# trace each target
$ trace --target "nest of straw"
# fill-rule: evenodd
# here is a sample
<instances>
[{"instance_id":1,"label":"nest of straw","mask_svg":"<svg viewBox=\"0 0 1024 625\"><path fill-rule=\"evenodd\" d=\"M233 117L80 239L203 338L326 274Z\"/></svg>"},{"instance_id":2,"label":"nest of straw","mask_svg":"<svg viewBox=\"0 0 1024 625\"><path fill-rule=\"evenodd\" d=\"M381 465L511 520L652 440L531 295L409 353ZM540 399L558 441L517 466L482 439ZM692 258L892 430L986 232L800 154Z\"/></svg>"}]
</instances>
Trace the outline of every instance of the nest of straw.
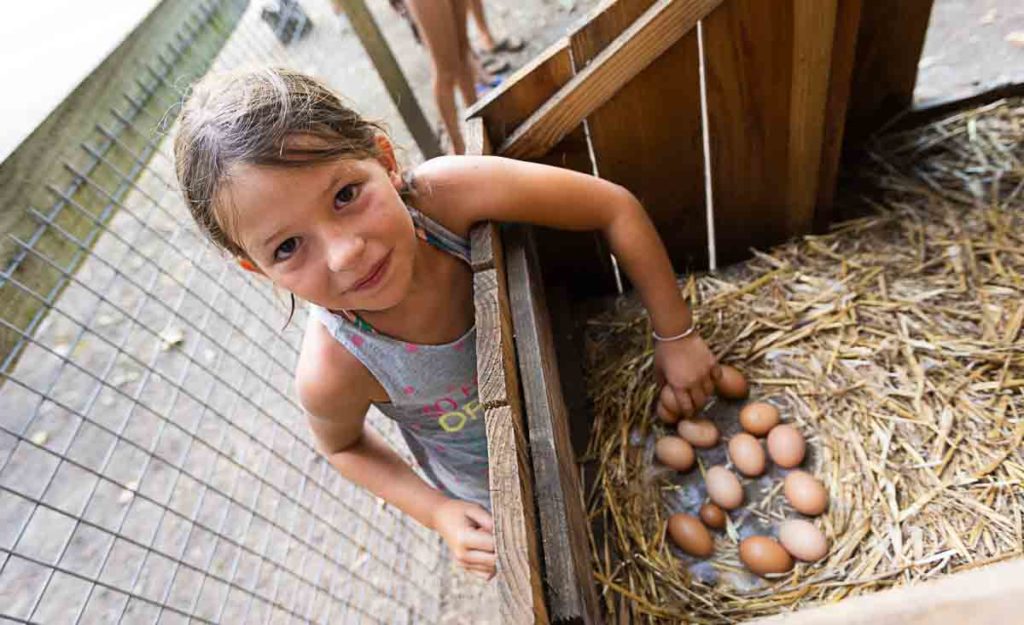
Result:
<instances>
[{"instance_id":1,"label":"nest of straw","mask_svg":"<svg viewBox=\"0 0 1024 625\"><path fill-rule=\"evenodd\" d=\"M737 528L716 536L716 554L708 565L720 573L713 583L698 578L665 538L665 522L679 502L672 499L673 479L652 468L650 440L665 431L650 410L656 393L648 319L633 298L588 321L588 385L596 414L589 455L599 468L589 493L588 508L597 528L593 545L596 576L609 614L637 622L736 622L925 579L1022 555L1024 503L1024 334L1024 100L1008 100L954 115L925 127L884 137L874 145L869 172L868 215L836 225L827 236L805 236L721 273L690 278L680 287L694 309L699 329L721 360L738 366L752 381L752 397L780 403L785 419L802 429L814 454L812 469L830 493L830 509L816 521L829 540L830 552L820 563L797 565L789 574L751 584L734 583L743 568L736 554ZM773 523L791 515L777 487L758 497L756 515Z\"/></svg>"}]
</instances>

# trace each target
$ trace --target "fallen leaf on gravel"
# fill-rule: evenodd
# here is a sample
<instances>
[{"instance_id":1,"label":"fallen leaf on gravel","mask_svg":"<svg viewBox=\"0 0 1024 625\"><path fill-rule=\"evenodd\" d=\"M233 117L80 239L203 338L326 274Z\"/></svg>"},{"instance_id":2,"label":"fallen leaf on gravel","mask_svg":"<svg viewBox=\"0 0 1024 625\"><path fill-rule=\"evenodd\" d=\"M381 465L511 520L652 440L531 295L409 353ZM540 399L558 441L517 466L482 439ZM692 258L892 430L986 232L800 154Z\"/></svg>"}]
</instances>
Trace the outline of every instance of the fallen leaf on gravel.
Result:
<instances>
[{"instance_id":1,"label":"fallen leaf on gravel","mask_svg":"<svg viewBox=\"0 0 1024 625\"><path fill-rule=\"evenodd\" d=\"M181 344L184 339L184 335L181 329L174 327L167 327L159 334L162 341L161 350L167 351Z\"/></svg>"},{"instance_id":2,"label":"fallen leaf on gravel","mask_svg":"<svg viewBox=\"0 0 1024 625\"><path fill-rule=\"evenodd\" d=\"M132 500L138 487L138 481L131 481L126 484L126 488L122 490L118 498L119 503L125 504Z\"/></svg>"}]
</instances>

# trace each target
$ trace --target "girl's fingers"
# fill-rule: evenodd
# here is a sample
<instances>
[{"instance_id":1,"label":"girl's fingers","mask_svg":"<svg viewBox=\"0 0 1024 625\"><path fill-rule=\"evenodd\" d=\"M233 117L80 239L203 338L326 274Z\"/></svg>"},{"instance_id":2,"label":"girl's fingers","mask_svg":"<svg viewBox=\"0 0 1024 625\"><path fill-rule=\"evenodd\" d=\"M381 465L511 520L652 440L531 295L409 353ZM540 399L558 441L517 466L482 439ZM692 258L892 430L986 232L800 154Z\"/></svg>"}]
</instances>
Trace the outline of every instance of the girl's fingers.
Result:
<instances>
[{"instance_id":1,"label":"girl's fingers","mask_svg":"<svg viewBox=\"0 0 1024 625\"><path fill-rule=\"evenodd\" d=\"M714 386L712 381L710 377L707 377L702 380L701 385L706 397L710 397L714 395Z\"/></svg>"},{"instance_id":2,"label":"girl's fingers","mask_svg":"<svg viewBox=\"0 0 1024 625\"><path fill-rule=\"evenodd\" d=\"M490 513L482 507L478 506L474 506L466 509L465 514L480 528L489 532L493 532L493 519Z\"/></svg>"},{"instance_id":3,"label":"girl's fingers","mask_svg":"<svg viewBox=\"0 0 1024 625\"><path fill-rule=\"evenodd\" d=\"M693 403L688 393L684 390L675 391L674 396L678 405L680 406L680 411L683 416L688 419L692 419L694 415L694 408Z\"/></svg>"},{"instance_id":4,"label":"girl's fingers","mask_svg":"<svg viewBox=\"0 0 1024 625\"><path fill-rule=\"evenodd\" d=\"M660 401L670 414L678 415L682 412L681 407L671 386L667 384L663 385L663 386L659 396Z\"/></svg>"},{"instance_id":5,"label":"girl's fingers","mask_svg":"<svg viewBox=\"0 0 1024 625\"><path fill-rule=\"evenodd\" d=\"M489 571L477 568L466 567L465 570L474 576L479 578L485 581L489 581L494 575L494 571Z\"/></svg>"},{"instance_id":6,"label":"girl's fingers","mask_svg":"<svg viewBox=\"0 0 1024 625\"><path fill-rule=\"evenodd\" d=\"M664 403L659 400L656 409L657 416L666 424L674 424L678 422L678 415L670 413L665 406Z\"/></svg>"},{"instance_id":7,"label":"girl's fingers","mask_svg":"<svg viewBox=\"0 0 1024 625\"><path fill-rule=\"evenodd\" d=\"M494 553L495 549L493 535L488 531L473 529L466 529L460 536L462 545L467 551L476 550Z\"/></svg>"},{"instance_id":8,"label":"girl's fingers","mask_svg":"<svg viewBox=\"0 0 1024 625\"><path fill-rule=\"evenodd\" d=\"M493 570L496 565L497 557L495 553L472 549L467 551L461 559L462 564L468 567L473 566L488 570Z\"/></svg>"},{"instance_id":9,"label":"girl's fingers","mask_svg":"<svg viewBox=\"0 0 1024 625\"><path fill-rule=\"evenodd\" d=\"M695 385L688 390L693 404L695 413L699 413L705 405L707 400L707 397L699 385Z\"/></svg>"}]
</instances>

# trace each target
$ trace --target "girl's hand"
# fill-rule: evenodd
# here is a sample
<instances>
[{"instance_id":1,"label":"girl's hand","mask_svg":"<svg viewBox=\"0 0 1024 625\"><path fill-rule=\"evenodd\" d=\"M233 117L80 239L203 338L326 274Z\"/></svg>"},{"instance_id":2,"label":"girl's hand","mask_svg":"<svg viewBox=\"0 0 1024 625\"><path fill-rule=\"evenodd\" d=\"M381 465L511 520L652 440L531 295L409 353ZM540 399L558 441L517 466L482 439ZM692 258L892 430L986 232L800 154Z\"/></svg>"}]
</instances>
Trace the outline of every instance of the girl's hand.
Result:
<instances>
[{"instance_id":1,"label":"girl's hand","mask_svg":"<svg viewBox=\"0 0 1024 625\"><path fill-rule=\"evenodd\" d=\"M675 423L682 417L689 419L695 417L705 405L714 392L713 378L717 378L720 372L716 359L700 336L695 334L685 338L674 341L657 342L655 348L655 369L656 379L663 384L657 402L656 413L666 423Z\"/></svg>"},{"instance_id":2,"label":"girl's hand","mask_svg":"<svg viewBox=\"0 0 1024 625\"><path fill-rule=\"evenodd\" d=\"M478 504L455 499L448 499L435 510L433 517L433 527L446 542L461 567L473 574L487 580L494 576L496 569L496 558L493 534L493 521L489 512Z\"/></svg>"}]
</instances>

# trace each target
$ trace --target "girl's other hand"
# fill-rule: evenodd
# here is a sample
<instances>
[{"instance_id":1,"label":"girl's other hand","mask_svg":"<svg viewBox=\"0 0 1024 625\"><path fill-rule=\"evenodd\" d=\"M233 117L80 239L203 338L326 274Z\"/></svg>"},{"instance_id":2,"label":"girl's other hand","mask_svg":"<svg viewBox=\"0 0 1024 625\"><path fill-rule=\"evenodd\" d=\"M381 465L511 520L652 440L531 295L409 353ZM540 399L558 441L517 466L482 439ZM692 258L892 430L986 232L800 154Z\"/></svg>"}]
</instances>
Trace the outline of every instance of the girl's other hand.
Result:
<instances>
[{"instance_id":1,"label":"girl's other hand","mask_svg":"<svg viewBox=\"0 0 1024 625\"><path fill-rule=\"evenodd\" d=\"M666 423L676 423L681 417L689 419L693 418L700 412L714 392L713 377L717 377L720 372L716 359L700 336L694 335L675 341L658 342L655 347L655 369L656 379L663 384L657 401L656 414Z\"/></svg>"},{"instance_id":2,"label":"girl's other hand","mask_svg":"<svg viewBox=\"0 0 1024 625\"><path fill-rule=\"evenodd\" d=\"M473 574L490 581L496 571L496 558L493 534L493 521L489 512L478 504L455 499L448 499L435 510L432 525L445 541L461 567Z\"/></svg>"}]
</instances>

